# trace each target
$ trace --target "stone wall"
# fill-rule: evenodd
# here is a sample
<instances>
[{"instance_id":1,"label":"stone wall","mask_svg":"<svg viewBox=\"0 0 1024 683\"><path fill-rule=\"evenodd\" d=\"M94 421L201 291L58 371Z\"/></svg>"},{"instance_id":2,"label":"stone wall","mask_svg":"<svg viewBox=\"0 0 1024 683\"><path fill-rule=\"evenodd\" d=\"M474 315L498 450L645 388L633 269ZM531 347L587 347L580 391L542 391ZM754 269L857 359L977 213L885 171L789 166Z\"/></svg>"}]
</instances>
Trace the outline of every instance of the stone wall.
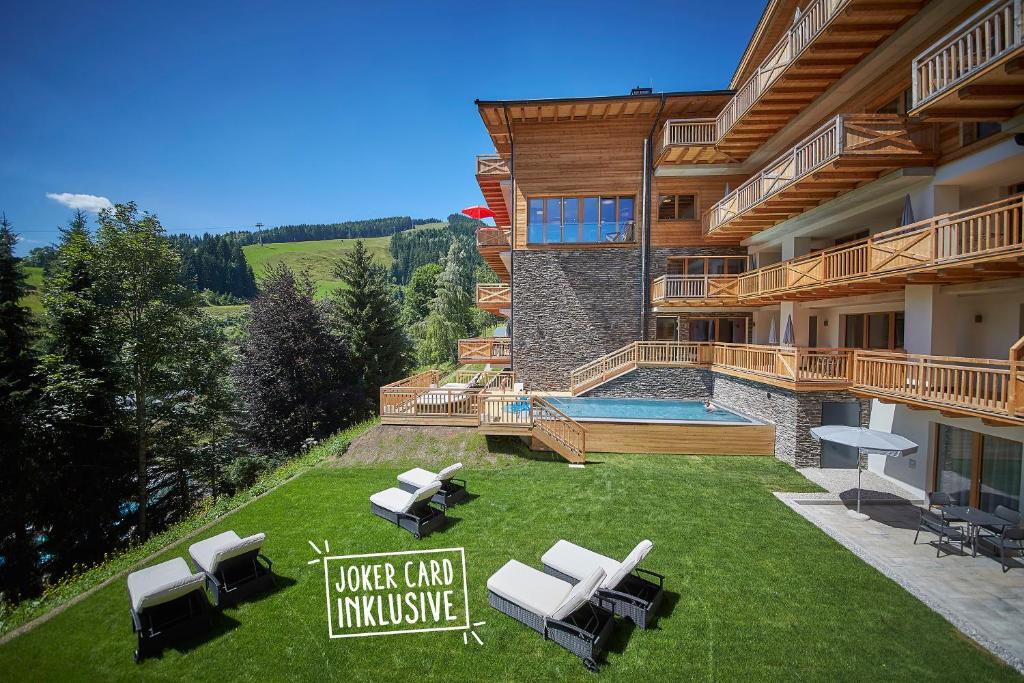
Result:
<instances>
[{"instance_id":1,"label":"stone wall","mask_svg":"<svg viewBox=\"0 0 1024 683\"><path fill-rule=\"evenodd\" d=\"M516 376L531 390L568 390L570 370L640 339L641 288L640 283L640 249L615 247L609 248L518 250L512 253L514 272L512 298L514 330L512 354Z\"/></svg>"},{"instance_id":2,"label":"stone wall","mask_svg":"<svg viewBox=\"0 0 1024 683\"><path fill-rule=\"evenodd\" d=\"M714 380L711 370L701 368L639 368L633 371L599 386L583 395L591 397L640 398L688 400L706 400L712 396Z\"/></svg>"}]
</instances>

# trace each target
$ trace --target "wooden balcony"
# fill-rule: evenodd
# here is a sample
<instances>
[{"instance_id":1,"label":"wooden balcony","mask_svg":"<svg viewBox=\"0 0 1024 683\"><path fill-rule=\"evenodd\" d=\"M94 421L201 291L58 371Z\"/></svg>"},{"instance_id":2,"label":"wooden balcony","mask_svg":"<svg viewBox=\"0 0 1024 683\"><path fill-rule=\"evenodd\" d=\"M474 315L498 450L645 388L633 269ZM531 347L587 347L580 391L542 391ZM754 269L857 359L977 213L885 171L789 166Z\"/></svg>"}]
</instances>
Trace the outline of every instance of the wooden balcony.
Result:
<instances>
[{"instance_id":1,"label":"wooden balcony","mask_svg":"<svg viewBox=\"0 0 1024 683\"><path fill-rule=\"evenodd\" d=\"M459 363L464 364L484 363L491 364L508 364L511 360L511 340L506 337L495 337L491 338L459 339L458 348Z\"/></svg>"},{"instance_id":2,"label":"wooden balcony","mask_svg":"<svg viewBox=\"0 0 1024 683\"><path fill-rule=\"evenodd\" d=\"M514 387L515 377L513 373L502 371L457 371L444 377L437 369L430 369L380 388L380 415L383 424L406 424L417 425L440 424L458 426L478 426L483 397L493 392L509 391Z\"/></svg>"},{"instance_id":3,"label":"wooden balcony","mask_svg":"<svg viewBox=\"0 0 1024 683\"><path fill-rule=\"evenodd\" d=\"M915 58L912 65L913 107L910 114L936 121L977 120L1004 120L1013 116L1018 108L1024 105L1024 31L1022 27L1022 0L996 0L986 5Z\"/></svg>"},{"instance_id":4,"label":"wooden balcony","mask_svg":"<svg viewBox=\"0 0 1024 683\"><path fill-rule=\"evenodd\" d=\"M792 26L719 114L716 121L717 143L720 152L739 160L744 159L887 38L924 4L924 0L897 3L874 0L815 0L797 15Z\"/></svg>"},{"instance_id":5,"label":"wooden balcony","mask_svg":"<svg viewBox=\"0 0 1024 683\"><path fill-rule=\"evenodd\" d=\"M511 230L487 226L476 229L476 244L479 252L486 263L490 266L503 282L508 282L510 278L509 268L501 254L511 251L510 240Z\"/></svg>"},{"instance_id":6,"label":"wooden balcony","mask_svg":"<svg viewBox=\"0 0 1024 683\"><path fill-rule=\"evenodd\" d=\"M712 118L698 118L696 119L675 119L667 121L664 125L657 157L657 164L681 164L726 163L736 160L716 149L717 137L716 119Z\"/></svg>"},{"instance_id":7,"label":"wooden balcony","mask_svg":"<svg viewBox=\"0 0 1024 683\"><path fill-rule=\"evenodd\" d=\"M900 289L909 284L948 284L1017 277L1024 273L1024 193L980 206L942 215L878 233L871 237L737 275L720 275L703 277L663 276L652 283L652 301L655 305L708 306L735 305L764 305L786 300L811 300Z\"/></svg>"},{"instance_id":8,"label":"wooden balcony","mask_svg":"<svg viewBox=\"0 0 1024 683\"><path fill-rule=\"evenodd\" d=\"M842 348L814 348L714 343L712 370L725 374L759 381L775 386L797 390L840 390L849 386L854 350Z\"/></svg>"},{"instance_id":9,"label":"wooden balcony","mask_svg":"<svg viewBox=\"0 0 1024 683\"><path fill-rule=\"evenodd\" d=\"M511 287L507 284L482 283L477 285L476 294L476 306L482 310L498 315L505 315L507 318L507 313L511 306Z\"/></svg>"},{"instance_id":10,"label":"wooden balcony","mask_svg":"<svg viewBox=\"0 0 1024 683\"><path fill-rule=\"evenodd\" d=\"M507 160L496 153L476 156L476 179L487 204L495 213L495 223L499 226L510 226L510 211L505 199L502 183L511 179L510 170Z\"/></svg>"},{"instance_id":11,"label":"wooden balcony","mask_svg":"<svg viewBox=\"0 0 1024 683\"><path fill-rule=\"evenodd\" d=\"M803 212L896 168L931 164L934 160L936 139L934 126L908 122L895 115L857 114L839 116L829 121L715 204L703 217L705 232L709 235L719 234L744 237L764 230Z\"/></svg>"}]
</instances>

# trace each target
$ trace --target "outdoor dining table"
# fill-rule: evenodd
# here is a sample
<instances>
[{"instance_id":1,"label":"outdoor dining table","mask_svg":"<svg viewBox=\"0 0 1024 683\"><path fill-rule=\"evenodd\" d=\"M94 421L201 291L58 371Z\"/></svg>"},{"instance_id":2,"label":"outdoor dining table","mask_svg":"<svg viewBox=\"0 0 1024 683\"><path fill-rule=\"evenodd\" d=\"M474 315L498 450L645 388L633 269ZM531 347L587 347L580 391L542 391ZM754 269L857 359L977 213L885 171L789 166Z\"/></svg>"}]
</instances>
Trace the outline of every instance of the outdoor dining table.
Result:
<instances>
[{"instance_id":1,"label":"outdoor dining table","mask_svg":"<svg viewBox=\"0 0 1024 683\"><path fill-rule=\"evenodd\" d=\"M968 523L968 537L971 544L973 557L977 556L977 543L979 532L982 527L996 527L1001 529L1011 524L1007 520L997 516L969 506L947 506L943 509L943 513L947 519L962 521Z\"/></svg>"}]
</instances>

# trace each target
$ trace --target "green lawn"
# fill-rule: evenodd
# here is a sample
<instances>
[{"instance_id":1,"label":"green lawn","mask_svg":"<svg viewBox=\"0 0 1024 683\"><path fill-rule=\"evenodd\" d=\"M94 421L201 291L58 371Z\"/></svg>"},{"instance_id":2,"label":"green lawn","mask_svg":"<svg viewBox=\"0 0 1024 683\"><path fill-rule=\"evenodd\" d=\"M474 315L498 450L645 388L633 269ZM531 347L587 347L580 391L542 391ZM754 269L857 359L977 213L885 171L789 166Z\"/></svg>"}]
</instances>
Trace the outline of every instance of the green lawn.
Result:
<instances>
[{"instance_id":1,"label":"green lawn","mask_svg":"<svg viewBox=\"0 0 1024 683\"><path fill-rule=\"evenodd\" d=\"M203 537L228 529L268 534L265 549L281 578L276 593L225 611L213 636L137 666L132 661L133 642L124 580L120 580L0 648L0 670L6 680L361 680L429 681L594 680L576 657L487 605L486 578L512 557L538 567L542 552L563 537L613 556L624 556L641 537L655 544L643 566L667 575L668 596L656 629L641 632L619 625L600 680L645 681L884 680L1016 681L1016 674L962 636L943 619L776 500L772 490L813 490L813 486L785 465L771 458L595 455L596 462L581 470L541 458L529 458L511 442L474 436L452 439L413 430L380 429L374 448L354 449L337 463L325 463L223 521ZM328 640L323 570L308 542L326 539L335 555L464 546L467 558L471 617L484 644L465 646L459 632ZM368 513L367 495L391 485L415 451L431 467L456 455L467 464L464 475L477 498L450 511L455 523L421 541Z\"/></svg>"},{"instance_id":2,"label":"green lawn","mask_svg":"<svg viewBox=\"0 0 1024 683\"><path fill-rule=\"evenodd\" d=\"M345 253L352 250L357 240L353 239L336 239L300 242L272 243L262 245L254 244L243 247L243 251L257 278L261 278L266 269L271 265L283 262L295 271L308 270L316 286L317 297L323 297L336 289L341 283L334 275L334 269L339 258ZM389 250L390 237L363 238L364 243L371 254L378 262L389 267L392 260Z\"/></svg>"},{"instance_id":3,"label":"green lawn","mask_svg":"<svg viewBox=\"0 0 1024 683\"><path fill-rule=\"evenodd\" d=\"M43 313L43 306L41 300L41 290L43 282L43 268L39 267L21 266L28 275L27 283L31 290L28 295L22 298L21 304L28 307L34 314L39 315Z\"/></svg>"}]
</instances>

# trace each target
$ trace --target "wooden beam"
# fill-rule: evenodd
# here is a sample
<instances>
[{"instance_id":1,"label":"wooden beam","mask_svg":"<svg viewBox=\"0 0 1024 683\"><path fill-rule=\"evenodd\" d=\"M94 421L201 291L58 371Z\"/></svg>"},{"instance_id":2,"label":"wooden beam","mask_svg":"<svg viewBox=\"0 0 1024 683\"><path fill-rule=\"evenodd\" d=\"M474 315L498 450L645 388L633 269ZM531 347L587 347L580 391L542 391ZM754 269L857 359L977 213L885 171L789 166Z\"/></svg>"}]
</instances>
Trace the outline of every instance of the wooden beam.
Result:
<instances>
[{"instance_id":1,"label":"wooden beam","mask_svg":"<svg viewBox=\"0 0 1024 683\"><path fill-rule=\"evenodd\" d=\"M957 96L962 99L980 99L991 98L1002 99L1011 98L1013 99L1024 98L1024 86L1018 84L1016 85L971 85L960 88L957 92Z\"/></svg>"}]
</instances>

